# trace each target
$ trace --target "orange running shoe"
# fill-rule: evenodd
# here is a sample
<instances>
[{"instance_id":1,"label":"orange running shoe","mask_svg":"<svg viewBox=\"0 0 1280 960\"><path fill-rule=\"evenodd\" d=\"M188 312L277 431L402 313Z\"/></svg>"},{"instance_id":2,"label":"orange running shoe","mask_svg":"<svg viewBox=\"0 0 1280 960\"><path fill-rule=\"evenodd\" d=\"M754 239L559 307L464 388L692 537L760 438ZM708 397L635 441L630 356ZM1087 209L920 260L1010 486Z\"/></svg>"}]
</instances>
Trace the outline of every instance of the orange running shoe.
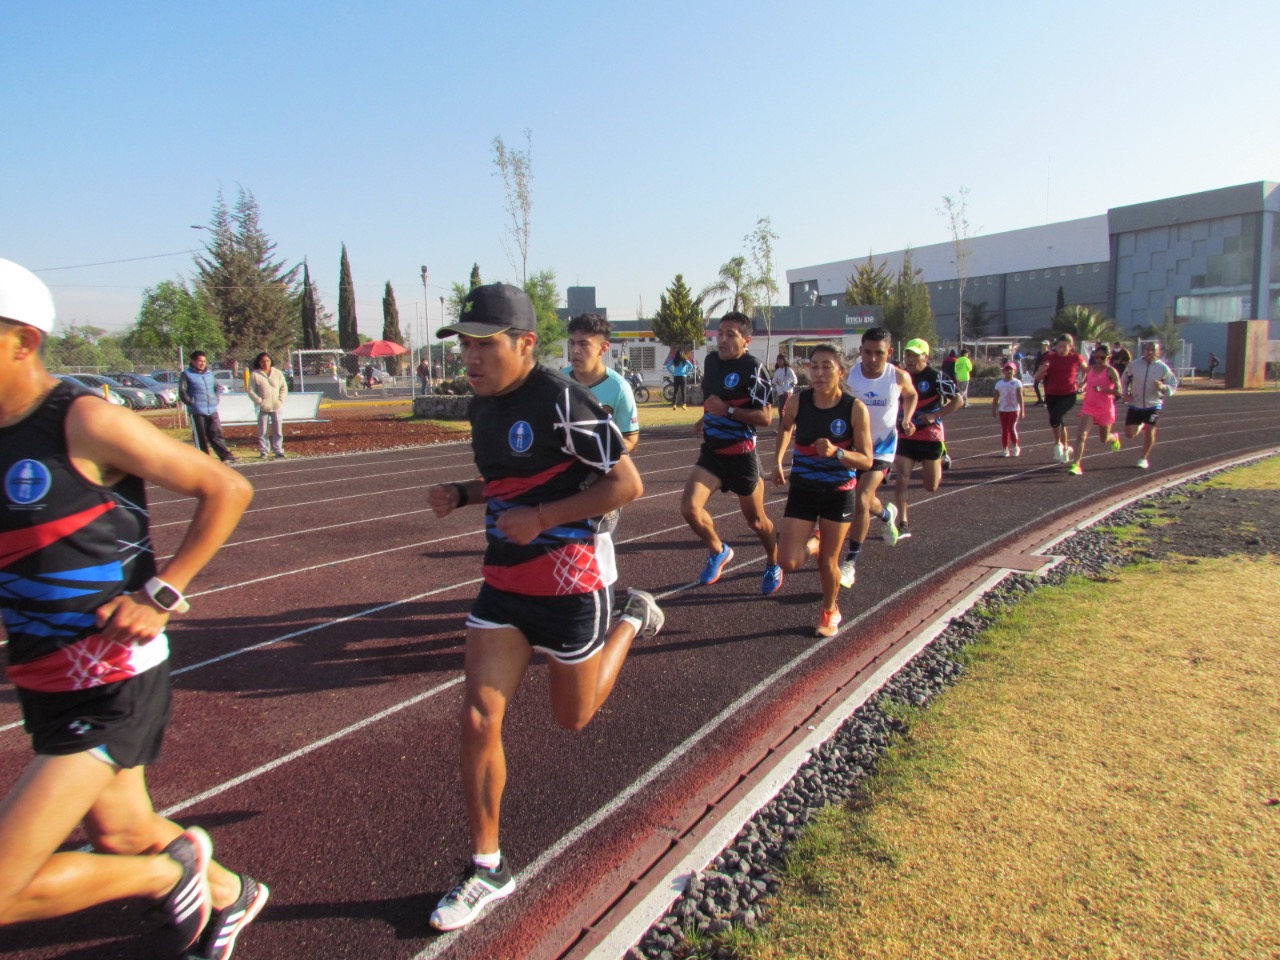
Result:
<instances>
[{"instance_id":1,"label":"orange running shoe","mask_svg":"<svg viewBox=\"0 0 1280 960\"><path fill-rule=\"evenodd\" d=\"M816 635L820 637L831 637L835 635L842 620L842 616L838 609L827 610L825 609L821 612L819 624L816 629Z\"/></svg>"}]
</instances>

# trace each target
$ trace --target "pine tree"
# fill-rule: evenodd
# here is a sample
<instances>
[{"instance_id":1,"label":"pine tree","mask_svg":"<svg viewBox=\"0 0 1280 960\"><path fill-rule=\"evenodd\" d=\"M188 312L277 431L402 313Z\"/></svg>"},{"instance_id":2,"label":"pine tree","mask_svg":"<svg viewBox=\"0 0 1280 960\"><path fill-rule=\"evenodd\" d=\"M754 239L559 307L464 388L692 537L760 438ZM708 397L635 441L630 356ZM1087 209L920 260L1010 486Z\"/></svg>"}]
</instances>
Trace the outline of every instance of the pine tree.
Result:
<instances>
[{"instance_id":1,"label":"pine tree","mask_svg":"<svg viewBox=\"0 0 1280 960\"><path fill-rule=\"evenodd\" d=\"M900 341L918 337L935 344L937 333L927 286L921 279L922 271L914 266L909 247L904 253L902 267L889 291L889 296L884 308L884 324L893 333L895 340Z\"/></svg>"},{"instance_id":2,"label":"pine tree","mask_svg":"<svg viewBox=\"0 0 1280 960\"><path fill-rule=\"evenodd\" d=\"M303 287L301 300L300 317L302 333L302 349L307 350L320 349L320 339L315 291L309 272L309 265L304 258L303 271Z\"/></svg>"},{"instance_id":3,"label":"pine tree","mask_svg":"<svg viewBox=\"0 0 1280 960\"><path fill-rule=\"evenodd\" d=\"M355 376L359 367L358 358L349 355L359 345L360 341L358 333L354 290L347 251L344 242L341 249L338 317L338 331L339 347L349 354L343 358L344 369L348 377Z\"/></svg>"},{"instance_id":4,"label":"pine tree","mask_svg":"<svg viewBox=\"0 0 1280 960\"><path fill-rule=\"evenodd\" d=\"M251 191L241 188L234 210L229 210L220 191L217 197L210 229L212 239L206 246L204 255L197 255L195 284L202 300L219 322L229 354L239 359L246 358L260 350L284 354L299 340L299 292L296 288L298 266L290 268L274 257L275 247L261 227L259 208Z\"/></svg>"},{"instance_id":5,"label":"pine tree","mask_svg":"<svg viewBox=\"0 0 1280 960\"><path fill-rule=\"evenodd\" d=\"M477 263L473 263L473 267L470 276L470 285L469 289L473 290L482 284L480 270Z\"/></svg>"},{"instance_id":6,"label":"pine tree","mask_svg":"<svg viewBox=\"0 0 1280 960\"><path fill-rule=\"evenodd\" d=\"M848 283L844 298L846 304L853 306L864 306L883 305L888 302L889 292L893 282L893 276L888 267L887 260L876 265L870 252L866 263L857 265L854 272L848 279Z\"/></svg>"},{"instance_id":7,"label":"pine tree","mask_svg":"<svg viewBox=\"0 0 1280 960\"><path fill-rule=\"evenodd\" d=\"M393 289L391 283L387 281L385 287L383 299L383 326L382 339L404 345L403 336L400 329L398 310ZM387 357L385 361L387 372L393 376L399 375L401 363L400 357L395 357Z\"/></svg>"},{"instance_id":8,"label":"pine tree","mask_svg":"<svg viewBox=\"0 0 1280 960\"><path fill-rule=\"evenodd\" d=\"M660 297L659 309L653 320L653 332L660 342L669 347L691 344L695 347L701 346L706 340L705 322L700 304L695 301L681 274L677 274L672 285Z\"/></svg>"}]
</instances>

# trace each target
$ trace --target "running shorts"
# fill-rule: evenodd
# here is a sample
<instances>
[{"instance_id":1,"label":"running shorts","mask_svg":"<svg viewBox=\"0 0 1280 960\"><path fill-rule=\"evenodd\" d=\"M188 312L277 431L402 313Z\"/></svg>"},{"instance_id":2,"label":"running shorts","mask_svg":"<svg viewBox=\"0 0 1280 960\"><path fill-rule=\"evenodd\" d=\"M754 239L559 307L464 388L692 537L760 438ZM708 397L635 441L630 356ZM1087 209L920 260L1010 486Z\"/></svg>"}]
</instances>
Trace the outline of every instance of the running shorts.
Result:
<instances>
[{"instance_id":1,"label":"running shorts","mask_svg":"<svg viewBox=\"0 0 1280 960\"><path fill-rule=\"evenodd\" d=\"M1129 407L1126 413L1125 421L1126 427L1140 424L1155 427L1161 412L1161 408L1141 408Z\"/></svg>"},{"instance_id":2,"label":"running shorts","mask_svg":"<svg viewBox=\"0 0 1280 960\"><path fill-rule=\"evenodd\" d=\"M903 457L914 462L920 462L940 460L944 452L943 441L917 440L899 437L897 447L897 457Z\"/></svg>"},{"instance_id":3,"label":"running shorts","mask_svg":"<svg viewBox=\"0 0 1280 960\"><path fill-rule=\"evenodd\" d=\"M1045 402L1048 409L1050 427L1062 426L1065 422L1066 417L1075 405L1077 397L1075 393L1061 395L1046 395Z\"/></svg>"},{"instance_id":4,"label":"running shorts","mask_svg":"<svg viewBox=\"0 0 1280 960\"><path fill-rule=\"evenodd\" d=\"M752 496L760 479L759 462L755 451L743 454L719 455L702 446L696 465L710 473L720 481L721 492L730 492L741 497Z\"/></svg>"},{"instance_id":5,"label":"running shorts","mask_svg":"<svg viewBox=\"0 0 1280 960\"><path fill-rule=\"evenodd\" d=\"M518 629L533 648L564 664L576 664L588 660L602 648L608 635L613 603L613 587L605 587L590 593L555 596L533 596L517 594L495 588L486 583L482 585L466 622L468 628L477 630L508 628Z\"/></svg>"},{"instance_id":6,"label":"running shorts","mask_svg":"<svg viewBox=\"0 0 1280 960\"><path fill-rule=\"evenodd\" d=\"M113 683L81 690L58 692L42 692L17 688L27 732L37 755L58 756L97 750L119 768L151 765L159 758L164 734L172 712L172 698L169 680L169 662L165 661L135 676Z\"/></svg>"},{"instance_id":7,"label":"running shorts","mask_svg":"<svg viewBox=\"0 0 1280 960\"><path fill-rule=\"evenodd\" d=\"M844 490L835 490L828 487L811 487L802 484L798 485L793 479L784 510L784 517L813 522L823 519L838 523L851 523L856 509L856 489Z\"/></svg>"}]
</instances>

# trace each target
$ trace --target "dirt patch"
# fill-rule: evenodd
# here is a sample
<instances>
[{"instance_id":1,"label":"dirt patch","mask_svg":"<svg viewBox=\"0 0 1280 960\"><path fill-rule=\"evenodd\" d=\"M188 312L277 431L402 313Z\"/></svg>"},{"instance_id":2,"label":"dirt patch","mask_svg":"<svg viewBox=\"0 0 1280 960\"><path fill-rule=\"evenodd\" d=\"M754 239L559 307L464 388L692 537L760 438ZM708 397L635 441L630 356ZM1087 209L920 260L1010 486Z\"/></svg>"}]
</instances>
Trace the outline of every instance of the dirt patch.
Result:
<instances>
[{"instance_id":1,"label":"dirt patch","mask_svg":"<svg viewBox=\"0 0 1280 960\"><path fill-rule=\"evenodd\" d=\"M406 403L321 408L321 420L313 422L286 423L284 427L284 445L289 456L311 456L373 451L469 439L469 428L465 422L459 422L455 428L437 421L413 420ZM231 447L240 457L251 458L257 455L257 428L253 426L224 427L224 433Z\"/></svg>"},{"instance_id":2,"label":"dirt patch","mask_svg":"<svg viewBox=\"0 0 1280 960\"><path fill-rule=\"evenodd\" d=\"M1163 559L1175 556L1206 558L1241 554L1258 557L1271 553L1280 553L1280 491L1265 489L1219 489L1198 487L1177 493L1155 511L1156 521L1143 531L1147 542L1134 552L1137 556Z\"/></svg>"}]
</instances>

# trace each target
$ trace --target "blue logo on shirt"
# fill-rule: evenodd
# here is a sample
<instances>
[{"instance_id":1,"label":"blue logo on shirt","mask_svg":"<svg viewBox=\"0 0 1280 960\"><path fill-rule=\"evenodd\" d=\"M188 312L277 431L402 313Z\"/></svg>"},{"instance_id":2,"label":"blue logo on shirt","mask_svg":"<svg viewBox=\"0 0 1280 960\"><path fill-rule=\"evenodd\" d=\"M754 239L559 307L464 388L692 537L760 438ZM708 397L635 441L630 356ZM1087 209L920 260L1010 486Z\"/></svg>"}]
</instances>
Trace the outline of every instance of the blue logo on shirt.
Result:
<instances>
[{"instance_id":1,"label":"blue logo on shirt","mask_svg":"<svg viewBox=\"0 0 1280 960\"><path fill-rule=\"evenodd\" d=\"M13 464L5 476L4 486L6 495L11 503L25 505L36 503L47 495L52 485L52 477L48 468L40 461L25 459Z\"/></svg>"},{"instance_id":2,"label":"blue logo on shirt","mask_svg":"<svg viewBox=\"0 0 1280 960\"><path fill-rule=\"evenodd\" d=\"M525 421L518 421L511 426L508 436L509 445L512 451L518 454L522 454L528 451L533 443L533 432L529 423Z\"/></svg>"},{"instance_id":3,"label":"blue logo on shirt","mask_svg":"<svg viewBox=\"0 0 1280 960\"><path fill-rule=\"evenodd\" d=\"M738 385L740 378L738 373L732 372L727 375L724 379L724 384L726 388L733 388Z\"/></svg>"},{"instance_id":4,"label":"blue logo on shirt","mask_svg":"<svg viewBox=\"0 0 1280 960\"><path fill-rule=\"evenodd\" d=\"M831 422L830 427L831 433L835 436L843 436L846 432L847 434L848 426L847 422L842 419L837 418Z\"/></svg>"}]
</instances>

